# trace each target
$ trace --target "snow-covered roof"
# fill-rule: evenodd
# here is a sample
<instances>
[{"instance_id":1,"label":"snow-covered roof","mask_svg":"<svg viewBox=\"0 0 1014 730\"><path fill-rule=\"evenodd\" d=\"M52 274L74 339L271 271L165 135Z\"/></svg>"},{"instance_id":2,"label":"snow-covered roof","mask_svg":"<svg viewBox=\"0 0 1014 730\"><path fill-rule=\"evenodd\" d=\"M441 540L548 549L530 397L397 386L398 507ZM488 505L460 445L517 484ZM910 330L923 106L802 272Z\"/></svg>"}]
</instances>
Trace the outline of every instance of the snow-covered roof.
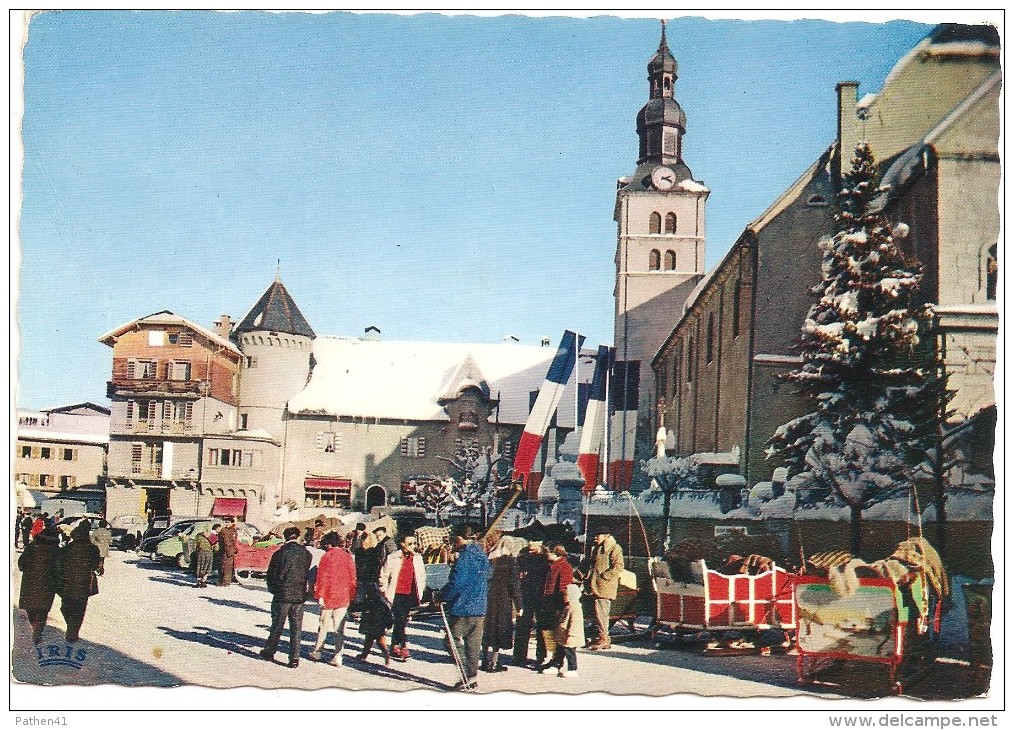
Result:
<instances>
[{"instance_id":1,"label":"snow-covered roof","mask_svg":"<svg viewBox=\"0 0 1014 730\"><path fill-rule=\"evenodd\" d=\"M66 413L70 415L78 415L83 416L96 414L109 416L111 412L109 408L100 405L93 402L81 402L59 406L50 407L42 409L42 413ZM70 413L77 410L90 411L94 413Z\"/></svg>"},{"instance_id":2,"label":"snow-covered roof","mask_svg":"<svg viewBox=\"0 0 1014 730\"><path fill-rule=\"evenodd\" d=\"M271 433L264 429L252 429L246 430L242 429L237 431L221 434L209 434L205 437L209 440L219 439L222 440L242 440L269 441L279 446L279 442Z\"/></svg>"},{"instance_id":3,"label":"snow-covered roof","mask_svg":"<svg viewBox=\"0 0 1014 730\"><path fill-rule=\"evenodd\" d=\"M76 433L55 431L44 428L18 428L16 436L20 439L46 441L65 443L81 443L101 445L109 442L108 433Z\"/></svg>"},{"instance_id":4,"label":"snow-covered roof","mask_svg":"<svg viewBox=\"0 0 1014 730\"><path fill-rule=\"evenodd\" d=\"M139 324L175 326L183 326L192 329L216 344L238 355L240 354L238 347L233 343L210 330L168 310L164 310L153 314L130 321L101 336L99 342L112 346L116 339Z\"/></svg>"},{"instance_id":5,"label":"snow-covered roof","mask_svg":"<svg viewBox=\"0 0 1014 730\"><path fill-rule=\"evenodd\" d=\"M302 391L288 400L290 413L321 413L336 416L383 418L416 421L448 421L448 416L440 403L441 398L462 384L461 374L480 372L492 398L500 398L499 423L523 425L529 414L529 393L542 385L557 348L504 343L482 344L405 341L375 341L321 335L313 343L314 369L310 380ZM574 377L572 373L559 408L558 425L569 428L574 425ZM591 380L592 367L582 365L579 377L582 381ZM462 369L470 357L473 364Z\"/></svg>"}]
</instances>

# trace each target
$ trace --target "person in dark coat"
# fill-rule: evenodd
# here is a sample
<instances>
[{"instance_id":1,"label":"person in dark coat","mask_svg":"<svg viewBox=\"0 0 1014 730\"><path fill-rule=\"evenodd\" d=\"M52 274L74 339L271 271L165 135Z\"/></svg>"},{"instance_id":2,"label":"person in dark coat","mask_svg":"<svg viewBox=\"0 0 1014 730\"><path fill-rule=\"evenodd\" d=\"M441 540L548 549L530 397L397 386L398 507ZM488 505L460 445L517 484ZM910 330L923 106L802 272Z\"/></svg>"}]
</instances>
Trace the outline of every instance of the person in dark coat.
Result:
<instances>
[{"instance_id":1,"label":"person in dark coat","mask_svg":"<svg viewBox=\"0 0 1014 730\"><path fill-rule=\"evenodd\" d=\"M54 576L54 566L58 560L59 546L59 536L56 528L48 528L26 544L24 551L18 559L18 566L22 573L18 607L25 611L32 629L33 643L39 644L55 597Z\"/></svg>"},{"instance_id":2,"label":"person in dark coat","mask_svg":"<svg viewBox=\"0 0 1014 730\"><path fill-rule=\"evenodd\" d=\"M492 567L492 572L489 583L487 607L483 630L482 664L486 672L499 672L506 671L507 667L499 663L499 651L513 648L515 614L522 604L522 593L516 557L524 543L523 539L504 535L490 553L489 557Z\"/></svg>"},{"instance_id":3,"label":"person in dark coat","mask_svg":"<svg viewBox=\"0 0 1014 730\"><path fill-rule=\"evenodd\" d=\"M71 644L77 641L85 615L89 598L98 593L98 580L95 574L100 562L99 548L90 541L90 523L84 519L70 534L70 543L60 551L60 569L56 570L58 577L57 593L61 596L61 610L67 626L66 633L66 641Z\"/></svg>"},{"instance_id":4,"label":"person in dark coat","mask_svg":"<svg viewBox=\"0 0 1014 730\"><path fill-rule=\"evenodd\" d=\"M392 607L377 582L370 582L364 588L362 594L361 613L359 629L364 637L364 648L355 658L361 661L366 661L374 643L378 645L384 657L385 666L390 665L390 652L386 644L385 635L387 629L392 627L394 623L394 616Z\"/></svg>"},{"instance_id":5,"label":"person in dark coat","mask_svg":"<svg viewBox=\"0 0 1014 730\"><path fill-rule=\"evenodd\" d=\"M30 540L30 536L34 522L34 521L26 511L20 523L21 539L21 543L23 547L27 547Z\"/></svg>"},{"instance_id":6,"label":"person in dark coat","mask_svg":"<svg viewBox=\"0 0 1014 730\"><path fill-rule=\"evenodd\" d=\"M529 638L535 625L542 599L549 567L549 561L541 540L531 540L518 557L518 565L522 596L522 602L519 608L514 645L514 663L518 666L528 665ZM541 664L547 659L548 654L544 640L540 632L536 631L536 651L535 664Z\"/></svg>"},{"instance_id":7,"label":"person in dark coat","mask_svg":"<svg viewBox=\"0 0 1014 730\"><path fill-rule=\"evenodd\" d=\"M220 556L219 586L227 586L232 583L235 563L235 557L238 552L238 534L234 518L229 517L219 531L218 549Z\"/></svg>"},{"instance_id":8,"label":"person in dark coat","mask_svg":"<svg viewBox=\"0 0 1014 730\"><path fill-rule=\"evenodd\" d=\"M308 596L308 578L312 560L310 552L297 542L301 531L296 527L287 527L283 533L285 543L272 555L267 572L267 587L273 598L271 606L272 623L266 645L259 655L263 659L271 661L276 653L281 635L287 619L289 624L290 639L288 667L293 668L298 666L299 661L304 604Z\"/></svg>"}]
</instances>

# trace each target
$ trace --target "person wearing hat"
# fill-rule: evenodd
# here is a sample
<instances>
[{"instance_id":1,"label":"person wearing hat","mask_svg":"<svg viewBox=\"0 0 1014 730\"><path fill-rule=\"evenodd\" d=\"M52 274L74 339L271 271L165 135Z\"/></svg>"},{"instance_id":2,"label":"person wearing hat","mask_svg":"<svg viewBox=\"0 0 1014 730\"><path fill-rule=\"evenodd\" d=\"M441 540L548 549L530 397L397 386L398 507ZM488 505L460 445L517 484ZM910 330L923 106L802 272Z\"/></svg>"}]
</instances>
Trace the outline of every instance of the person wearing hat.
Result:
<instances>
[{"instance_id":1,"label":"person wearing hat","mask_svg":"<svg viewBox=\"0 0 1014 730\"><path fill-rule=\"evenodd\" d=\"M447 584L440 592L439 603L447 605L448 621L451 636L462 662L462 668L466 678L455 685L455 689L475 689L480 661L484 619L487 609L488 583L492 570L490 562L481 546L475 542L476 534L469 525L457 530L452 544L458 556L451 569Z\"/></svg>"},{"instance_id":2,"label":"person wearing hat","mask_svg":"<svg viewBox=\"0 0 1014 730\"><path fill-rule=\"evenodd\" d=\"M620 575L625 569L622 549L611 534L605 529L600 529L595 535L584 580L586 591L593 599L594 621L588 649L599 650L612 648L609 638L609 619L612 601L617 597Z\"/></svg>"},{"instance_id":3,"label":"person wearing hat","mask_svg":"<svg viewBox=\"0 0 1014 730\"><path fill-rule=\"evenodd\" d=\"M99 565L100 558L99 549L90 541L90 524L88 520L84 520L70 532L70 543L60 551L62 573L57 591L61 598L61 609L66 625L66 643L73 643L78 640L80 629L83 623L89 598L98 593L98 584L95 572Z\"/></svg>"}]
</instances>

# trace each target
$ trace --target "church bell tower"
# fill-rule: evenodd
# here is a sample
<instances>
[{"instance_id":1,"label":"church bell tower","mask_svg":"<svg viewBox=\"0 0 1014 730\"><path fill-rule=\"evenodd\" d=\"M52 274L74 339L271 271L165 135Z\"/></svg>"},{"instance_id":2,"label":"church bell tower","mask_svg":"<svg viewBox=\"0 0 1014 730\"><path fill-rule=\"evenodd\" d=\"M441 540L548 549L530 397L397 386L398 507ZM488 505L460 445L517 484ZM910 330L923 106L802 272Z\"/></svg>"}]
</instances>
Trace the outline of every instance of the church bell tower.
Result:
<instances>
[{"instance_id":1,"label":"church bell tower","mask_svg":"<svg viewBox=\"0 0 1014 730\"><path fill-rule=\"evenodd\" d=\"M675 95L678 65L668 45L664 20L658 50L648 63L648 100L635 117L639 143L637 166L632 175L618 179L614 219L617 223L614 338L617 360L640 361L637 442L653 442L654 411L657 398L650 362L681 317L684 303L704 274L705 208L709 190L693 176L683 157L683 142L688 120ZM643 448L639 448L635 458L643 458Z\"/></svg>"}]
</instances>

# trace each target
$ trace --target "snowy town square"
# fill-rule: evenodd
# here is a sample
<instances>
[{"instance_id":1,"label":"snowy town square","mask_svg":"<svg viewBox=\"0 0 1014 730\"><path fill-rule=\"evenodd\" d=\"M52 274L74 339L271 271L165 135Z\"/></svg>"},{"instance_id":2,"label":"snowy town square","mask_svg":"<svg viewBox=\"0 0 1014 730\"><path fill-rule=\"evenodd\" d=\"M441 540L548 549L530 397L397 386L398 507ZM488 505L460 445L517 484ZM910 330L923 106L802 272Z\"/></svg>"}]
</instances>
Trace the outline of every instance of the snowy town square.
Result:
<instances>
[{"instance_id":1,"label":"snowy town square","mask_svg":"<svg viewBox=\"0 0 1014 730\"><path fill-rule=\"evenodd\" d=\"M975 713L1004 704L1004 506L998 376L1002 14L983 11L849 14L805 19L408 13L108 10L24 13L17 331L16 433L11 443L11 705L141 709L385 709L750 709L882 712L897 707Z\"/></svg>"}]
</instances>

